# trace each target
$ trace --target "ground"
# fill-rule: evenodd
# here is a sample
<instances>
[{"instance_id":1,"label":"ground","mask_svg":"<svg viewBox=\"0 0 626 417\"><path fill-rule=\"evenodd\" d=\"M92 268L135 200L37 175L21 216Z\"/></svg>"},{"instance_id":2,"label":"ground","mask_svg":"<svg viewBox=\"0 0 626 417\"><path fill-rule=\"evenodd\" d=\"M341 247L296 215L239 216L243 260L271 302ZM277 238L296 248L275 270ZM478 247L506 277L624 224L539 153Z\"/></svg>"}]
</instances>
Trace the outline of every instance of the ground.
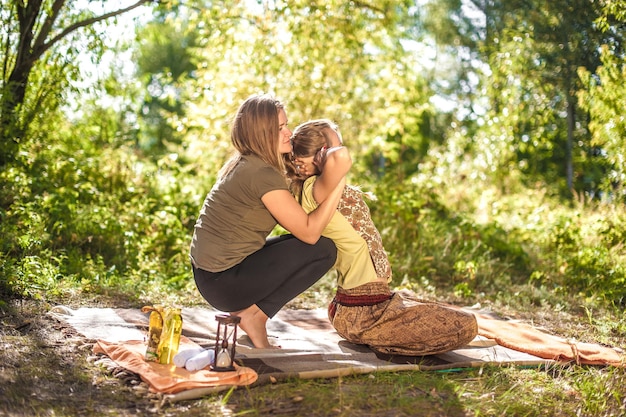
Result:
<instances>
[{"instance_id":1,"label":"ground","mask_svg":"<svg viewBox=\"0 0 626 417\"><path fill-rule=\"evenodd\" d=\"M109 361L92 354L93 342L76 333L72 328L46 315L49 306L42 302L22 301L4 307L0 312L0 416L132 416L147 415L170 416L183 414L187 416L202 415L228 415L228 410L210 410L221 405L215 401L191 401L174 404L163 404L159 396L148 391L148 387L135 375L116 367Z\"/></svg>"},{"instance_id":2,"label":"ground","mask_svg":"<svg viewBox=\"0 0 626 417\"><path fill-rule=\"evenodd\" d=\"M417 380L401 383L399 374L322 380L304 383L296 381L256 387L243 387L232 392L226 391L207 398L176 403L164 403L159 395L150 393L147 386L135 375L118 368L109 359L93 355L93 340L85 339L70 327L45 314L52 306L42 301L18 301L0 302L0 416L176 416L183 415L187 417L202 416L222 417L240 415L267 416L369 416L384 417L413 415L416 409L422 416L474 416L460 400L460 393L440 375L411 375ZM536 311L532 315L535 325L548 327L562 335L583 335L589 328L583 318L576 319L558 312ZM480 369L477 374L465 372L458 377L468 380L465 395L483 396L483 380ZM103 307L131 307L118 298L107 301L86 300L62 303L74 308L84 305ZM616 384L623 380L623 372L612 376ZM621 403L624 397L614 396L614 402ZM494 392L490 387L485 393L493 396ZM614 406L622 411L625 404ZM565 410L561 415L571 415Z\"/></svg>"},{"instance_id":3,"label":"ground","mask_svg":"<svg viewBox=\"0 0 626 417\"><path fill-rule=\"evenodd\" d=\"M108 376L107 372L93 361L92 343L79 335L71 328L45 315L47 307L43 302L23 301L2 311L0 337L2 348L0 352L0 415L14 416L65 415L138 415L140 410L150 410L158 407L157 399L142 395L132 395L134 388L138 386L136 378L122 379Z\"/></svg>"}]
</instances>

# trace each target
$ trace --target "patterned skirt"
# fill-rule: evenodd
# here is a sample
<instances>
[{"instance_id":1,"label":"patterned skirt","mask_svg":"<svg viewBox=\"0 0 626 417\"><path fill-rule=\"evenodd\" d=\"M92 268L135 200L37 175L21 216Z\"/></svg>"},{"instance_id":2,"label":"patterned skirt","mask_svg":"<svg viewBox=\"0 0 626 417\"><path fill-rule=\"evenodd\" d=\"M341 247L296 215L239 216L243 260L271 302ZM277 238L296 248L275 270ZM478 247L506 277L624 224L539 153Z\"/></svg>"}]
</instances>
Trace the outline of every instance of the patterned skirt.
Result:
<instances>
[{"instance_id":1,"label":"patterned skirt","mask_svg":"<svg viewBox=\"0 0 626 417\"><path fill-rule=\"evenodd\" d=\"M477 336L477 323L474 315L451 306L419 299L408 292L391 292L387 284L380 282L373 282L348 290L339 288L328 309L330 321L341 336L352 343L368 345L372 349L381 353L392 355L418 356L429 355L446 352L466 345Z\"/></svg>"}]
</instances>

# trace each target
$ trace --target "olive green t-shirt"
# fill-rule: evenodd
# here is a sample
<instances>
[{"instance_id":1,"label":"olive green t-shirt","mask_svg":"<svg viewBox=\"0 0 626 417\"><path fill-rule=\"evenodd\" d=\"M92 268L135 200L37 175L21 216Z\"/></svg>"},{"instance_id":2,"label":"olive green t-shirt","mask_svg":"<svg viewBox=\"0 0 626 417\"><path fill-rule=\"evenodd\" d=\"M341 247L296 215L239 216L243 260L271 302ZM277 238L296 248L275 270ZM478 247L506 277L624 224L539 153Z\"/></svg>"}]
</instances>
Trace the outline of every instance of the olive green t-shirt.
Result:
<instances>
[{"instance_id":1,"label":"olive green t-shirt","mask_svg":"<svg viewBox=\"0 0 626 417\"><path fill-rule=\"evenodd\" d=\"M285 178L274 168L255 156L245 154L230 173L216 182L207 196L195 225L190 251L190 257L194 266L212 272L220 272L240 263L243 259L263 246L267 237L277 223L260 198L271 190L288 190Z\"/></svg>"}]
</instances>

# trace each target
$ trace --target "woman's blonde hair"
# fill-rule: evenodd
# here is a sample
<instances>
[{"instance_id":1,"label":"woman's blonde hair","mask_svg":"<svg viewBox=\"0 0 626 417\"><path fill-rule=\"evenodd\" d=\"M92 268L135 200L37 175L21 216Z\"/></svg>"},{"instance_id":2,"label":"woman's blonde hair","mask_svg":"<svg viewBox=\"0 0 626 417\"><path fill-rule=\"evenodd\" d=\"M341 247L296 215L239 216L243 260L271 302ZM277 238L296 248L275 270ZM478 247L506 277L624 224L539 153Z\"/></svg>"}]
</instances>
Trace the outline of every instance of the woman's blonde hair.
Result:
<instances>
[{"instance_id":1,"label":"woman's blonde hair","mask_svg":"<svg viewBox=\"0 0 626 417\"><path fill-rule=\"evenodd\" d=\"M278 170L282 175L285 171L284 160L279 151L279 137L280 133L279 118L279 111L284 109L284 105L277 99L268 94L252 95L241 104L234 118L231 129L231 141L237 152L225 165L220 172L220 177L228 174L241 158L242 155L255 155Z\"/></svg>"},{"instance_id":2,"label":"woman's blonde hair","mask_svg":"<svg viewBox=\"0 0 626 417\"><path fill-rule=\"evenodd\" d=\"M316 119L301 124L295 128L292 134L292 144L293 150L291 156L285 155L284 159L287 176L290 182L290 190L295 197L299 200L301 199L302 187L304 182L308 176L300 174L295 165L294 160L299 157L309 157L314 156L324 147L332 147L331 131L338 132L338 126L332 121L328 119Z\"/></svg>"}]
</instances>

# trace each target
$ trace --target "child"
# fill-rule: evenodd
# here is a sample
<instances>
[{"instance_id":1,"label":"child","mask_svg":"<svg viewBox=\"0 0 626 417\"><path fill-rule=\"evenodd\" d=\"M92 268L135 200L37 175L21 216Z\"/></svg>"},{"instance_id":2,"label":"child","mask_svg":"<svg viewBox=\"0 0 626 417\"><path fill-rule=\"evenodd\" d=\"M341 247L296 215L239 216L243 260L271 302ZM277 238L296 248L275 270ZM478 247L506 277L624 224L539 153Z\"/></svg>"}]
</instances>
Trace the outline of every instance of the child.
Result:
<instances>
[{"instance_id":1,"label":"child","mask_svg":"<svg viewBox=\"0 0 626 417\"><path fill-rule=\"evenodd\" d=\"M336 212L322 232L323 236L331 238L337 247L337 261L335 266L338 276L338 286L336 294L329 307L329 319L339 334L350 342L367 345L374 350L382 353L416 356L446 352L467 345L477 335L477 325L474 315L442 304L420 300L405 292L393 293L389 288L392 272L380 235L371 218L369 209L363 198L363 193L356 187L346 185ZM327 169L325 162L328 155L343 147L342 139L336 125L326 118L303 123L294 130L292 138L293 154L290 160L286 160L287 175L291 180L289 189L307 212L313 210L325 200L345 173L343 169L332 166L338 171L335 175Z\"/></svg>"}]
</instances>

